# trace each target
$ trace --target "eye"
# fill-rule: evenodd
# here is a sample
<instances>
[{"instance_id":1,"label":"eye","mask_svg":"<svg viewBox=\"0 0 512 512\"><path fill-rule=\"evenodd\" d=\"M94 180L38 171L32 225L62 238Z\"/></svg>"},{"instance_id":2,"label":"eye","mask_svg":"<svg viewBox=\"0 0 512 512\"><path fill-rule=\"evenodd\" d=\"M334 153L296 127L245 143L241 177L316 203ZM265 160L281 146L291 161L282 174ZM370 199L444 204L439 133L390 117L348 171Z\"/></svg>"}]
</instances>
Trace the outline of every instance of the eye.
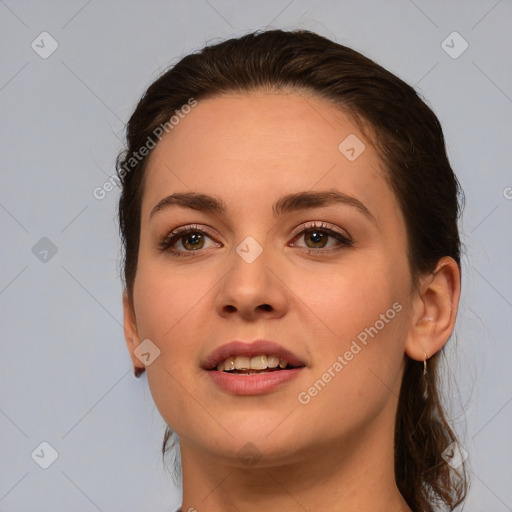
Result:
<instances>
[{"instance_id":1,"label":"eye","mask_svg":"<svg viewBox=\"0 0 512 512\"><path fill-rule=\"evenodd\" d=\"M206 230L201 229L196 225L191 226L185 226L178 228L167 235L158 244L158 248L162 251L167 251L177 256L195 256L194 252L211 247L220 247L222 244L215 242L209 246L205 246L207 240L213 240Z\"/></svg>"},{"instance_id":2,"label":"eye","mask_svg":"<svg viewBox=\"0 0 512 512\"><path fill-rule=\"evenodd\" d=\"M344 234L330 227L326 223L310 222L293 236L294 243L289 244L302 250L305 249L310 254L314 254L318 255L323 254L353 246L354 242L347 234ZM214 240L207 230L200 228L196 225L190 225L181 227L174 230L167 235L157 244L157 248L163 252L170 252L173 256L184 257L191 257L198 256L202 250L207 250L213 247L222 247L222 244ZM305 242L305 245L298 244L294 241L302 238ZM206 243L210 241L209 245Z\"/></svg>"},{"instance_id":3,"label":"eye","mask_svg":"<svg viewBox=\"0 0 512 512\"><path fill-rule=\"evenodd\" d=\"M318 254L353 246L353 240L347 235L333 229L324 223L311 222L295 236L294 240L299 239L304 239L305 243L305 246L297 245L296 243L290 244L293 246L308 249L308 253L313 254ZM329 239L334 239L331 244L329 246Z\"/></svg>"}]
</instances>

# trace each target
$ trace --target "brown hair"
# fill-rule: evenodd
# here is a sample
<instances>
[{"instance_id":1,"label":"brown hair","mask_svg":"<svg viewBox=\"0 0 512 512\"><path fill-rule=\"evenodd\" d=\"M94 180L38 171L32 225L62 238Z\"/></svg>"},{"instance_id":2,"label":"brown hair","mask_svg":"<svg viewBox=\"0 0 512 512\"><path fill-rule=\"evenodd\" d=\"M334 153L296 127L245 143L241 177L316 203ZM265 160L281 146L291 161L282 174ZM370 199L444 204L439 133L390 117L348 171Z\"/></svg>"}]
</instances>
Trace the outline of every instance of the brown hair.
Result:
<instances>
[{"instance_id":1,"label":"brown hair","mask_svg":"<svg viewBox=\"0 0 512 512\"><path fill-rule=\"evenodd\" d=\"M442 129L436 116L411 86L360 53L308 31L269 30L231 39L186 56L152 83L138 104L127 125L127 149L118 156L117 168L122 187L118 213L124 252L124 280L128 295L132 298L139 246L141 201L144 185L144 172L149 156L133 162L132 169L126 168L130 159L179 109L193 98L197 100L226 93L246 93L257 89L306 91L328 100L353 118L377 149L388 171L387 178L397 198L406 222L408 254L411 275L416 285L421 274L433 272L440 257L450 256L460 265L460 242L457 223L463 202L462 192L447 157ZM435 504L442 504L452 510L465 499L468 483L465 464L453 469L444 459L442 453L456 438L445 416L438 387L438 360L443 350L429 358L427 375L423 377L423 363L407 358L397 411L395 433L395 476L398 488L413 511L432 511ZM172 431L167 427L163 444L164 455Z\"/></svg>"}]
</instances>

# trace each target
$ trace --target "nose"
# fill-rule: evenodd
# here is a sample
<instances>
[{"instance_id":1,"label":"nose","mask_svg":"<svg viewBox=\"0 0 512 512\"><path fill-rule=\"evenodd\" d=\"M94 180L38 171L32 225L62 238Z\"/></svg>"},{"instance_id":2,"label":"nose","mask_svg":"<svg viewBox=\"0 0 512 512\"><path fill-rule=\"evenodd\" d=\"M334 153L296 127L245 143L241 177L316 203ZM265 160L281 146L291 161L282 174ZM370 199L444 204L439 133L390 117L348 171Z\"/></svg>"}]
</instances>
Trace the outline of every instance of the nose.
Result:
<instances>
[{"instance_id":1,"label":"nose","mask_svg":"<svg viewBox=\"0 0 512 512\"><path fill-rule=\"evenodd\" d=\"M248 321L254 321L260 319L276 319L285 315L289 307L289 292L284 282L283 275L268 256L265 250L253 261L249 262L235 252L229 262L229 268L217 289L215 300L215 307L219 315L226 318L239 317Z\"/></svg>"}]
</instances>

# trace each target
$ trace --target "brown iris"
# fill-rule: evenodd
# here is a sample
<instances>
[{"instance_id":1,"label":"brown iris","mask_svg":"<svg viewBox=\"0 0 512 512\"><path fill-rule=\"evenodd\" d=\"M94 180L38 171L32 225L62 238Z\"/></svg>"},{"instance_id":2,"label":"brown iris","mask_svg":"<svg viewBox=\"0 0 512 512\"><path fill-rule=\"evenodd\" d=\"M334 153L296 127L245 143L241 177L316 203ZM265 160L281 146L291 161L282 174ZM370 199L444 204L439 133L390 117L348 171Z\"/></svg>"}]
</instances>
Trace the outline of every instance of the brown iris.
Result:
<instances>
[{"instance_id":1,"label":"brown iris","mask_svg":"<svg viewBox=\"0 0 512 512\"><path fill-rule=\"evenodd\" d=\"M305 234L305 240L311 240L313 244L321 244L319 245L315 245L314 248L323 247L325 246L327 235L317 230L313 230L315 231L310 231Z\"/></svg>"},{"instance_id":2,"label":"brown iris","mask_svg":"<svg viewBox=\"0 0 512 512\"><path fill-rule=\"evenodd\" d=\"M195 232L186 234L182 238L182 244L184 248L193 250L197 250L202 248L204 244L204 235L200 233Z\"/></svg>"}]
</instances>

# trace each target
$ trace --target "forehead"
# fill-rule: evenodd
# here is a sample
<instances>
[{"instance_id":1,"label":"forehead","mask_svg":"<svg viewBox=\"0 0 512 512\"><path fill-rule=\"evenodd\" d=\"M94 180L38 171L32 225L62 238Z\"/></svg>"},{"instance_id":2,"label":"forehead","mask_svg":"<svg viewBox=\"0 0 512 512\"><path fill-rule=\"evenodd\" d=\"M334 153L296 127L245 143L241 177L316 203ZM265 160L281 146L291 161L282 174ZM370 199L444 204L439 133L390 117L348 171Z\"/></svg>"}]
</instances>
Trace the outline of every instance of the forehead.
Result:
<instances>
[{"instance_id":1,"label":"forehead","mask_svg":"<svg viewBox=\"0 0 512 512\"><path fill-rule=\"evenodd\" d=\"M201 100L157 145L148 162L143 201L143 217L162 196L175 192L198 191L221 197L234 209L257 207L268 200L270 204L283 194L308 190L333 188L371 202L375 200L393 202L393 197L385 179L385 172L379 156L353 119L328 100L301 93L262 93L227 95Z\"/></svg>"}]
</instances>

